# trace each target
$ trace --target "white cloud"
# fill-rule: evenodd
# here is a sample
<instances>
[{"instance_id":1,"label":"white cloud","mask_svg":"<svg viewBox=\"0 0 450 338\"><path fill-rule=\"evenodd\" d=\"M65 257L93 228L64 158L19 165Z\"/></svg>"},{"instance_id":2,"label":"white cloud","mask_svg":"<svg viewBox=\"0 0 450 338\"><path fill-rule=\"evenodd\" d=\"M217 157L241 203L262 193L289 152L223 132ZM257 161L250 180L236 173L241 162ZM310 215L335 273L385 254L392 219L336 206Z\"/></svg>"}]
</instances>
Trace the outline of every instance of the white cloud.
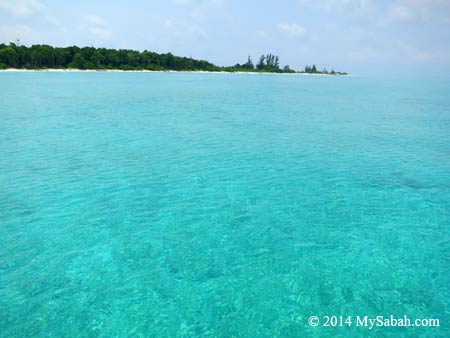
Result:
<instances>
[{"instance_id":1,"label":"white cloud","mask_svg":"<svg viewBox=\"0 0 450 338\"><path fill-rule=\"evenodd\" d=\"M97 36L103 40L108 40L111 38L112 34L112 30L108 29L109 28L94 27L92 28L90 28L89 31L93 34Z\"/></svg>"},{"instance_id":2,"label":"white cloud","mask_svg":"<svg viewBox=\"0 0 450 338\"><path fill-rule=\"evenodd\" d=\"M338 12L342 15L346 15L354 19L363 19L368 21L372 21L379 25L384 26L394 23L409 21L413 19L429 20L433 18L439 18L443 21L450 16L450 0L394 0L386 2L371 0L299 0L306 6L314 7L318 9L330 12Z\"/></svg>"},{"instance_id":3,"label":"white cloud","mask_svg":"<svg viewBox=\"0 0 450 338\"><path fill-rule=\"evenodd\" d=\"M396 0L401 5L406 6L415 12L417 16L421 19L426 21L434 19L437 19L443 22L450 18L450 1L446 0Z\"/></svg>"},{"instance_id":4,"label":"white cloud","mask_svg":"<svg viewBox=\"0 0 450 338\"><path fill-rule=\"evenodd\" d=\"M87 30L92 34L103 40L109 40L112 36L112 31L108 26L106 21L103 17L93 14L86 14L82 16L83 21L88 24Z\"/></svg>"},{"instance_id":5,"label":"white cloud","mask_svg":"<svg viewBox=\"0 0 450 338\"><path fill-rule=\"evenodd\" d=\"M170 0L174 3L180 5L187 5L192 3L192 0Z\"/></svg>"},{"instance_id":6,"label":"white cloud","mask_svg":"<svg viewBox=\"0 0 450 338\"><path fill-rule=\"evenodd\" d=\"M83 18L84 20L91 24L101 26L105 26L106 24L106 23L105 19L97 15L91 14L87 14L83 16Z\"/></svg>"},{"instance_id":7,"label":"white cloud","mask_svg":"<svg viewBox=\"0 0 450 338\"><path fill-rule=\"evenodd\" d=\"M211 7L222 7L224 4L224 0L203 0L203 3Z\"/></svg>"},{"instance_id":8,"label":"white cloud","mask_svg":"<svg viewBox=\"0 0 450 338\"><path fill-rule=\"evenodd\" d=\"M281 23L277 26L279 30L280 31L289 35L289 36L296 37L303 37L306 33L306 32L305 28L301 25L294 23L295 24Z\"/></svg>"},{"instance_id":9,"label":"white cloud","mask_svg":"<svg viewBox=\"0 0 450 338\"><path fill-rule=\"evenodd\" d=\"M388 14L391 18L392 20L399 21L405 21L414 18L413 12L410 8L396 4L391 7Z\"/></svg>"},{"instance_id":10,"label":"white cloud","mask_svg":"<svg viewBox=\"0 0 450 338\"><path fill-rule=\"evenodd\" d=\"M258 38L265 39L269 37L269 36L266 31L262 30L257 30L255 33Z\"/></svg>"},{"instance_id":11,"label":"white cloud","mask_svg":"<svg viewBox=\"0 0 450 338\"><path fill-rule=\"evenodd\" d=\"M164 33L167 34L169 39L174 39L179 42L182 41L193 41L201 39L207 39L208 35L201 27L195 24L185 24L187 23L177 21L171 18L169 18L164 21L165 28Z\"/></svg>"},{"instance_id":12,"label":"white cloud","mask_svg":"<svg viewBox=\"0 0 450 338\"><path fill-rule=\"evenodd\" d=\"M53 26L48 27L51 29L45 30L37 29L31 25L27 24L19 24L0 24L0 41L7 43L12 42L16 43L16 40L19 39L21 44L25 45L38 44L48 43L56 45L63 39L67 36L62 29L57 29Z\"/></svg>"},{"instance_id":13,"label":"white cloud","mask_svg":"<svg viewBox=\"0 0 450 338\"><path fill-rule=\"evenodd\" d=\"M171 0L173 4L184 5L186 10L185 14L176 18L171 17L165 19L162 23L165 28L163 34L167 36L166 40L170 41L174 40L177 44L208 39L209 35L205 28L209 20L217 14L224 16L226 12L223 7L224 3L224 0Z\"/></svg>"},{"instance_id":14,"label":"white cloud","mask_svg":"<svg viewBox=\"0 0 450 338\"><path fill-rule=\"evenodd\" d=\"M374 49L375 48L365 47L367 48L352 49L348 50L345 54L345 55L348 60L361 62L359 61L368 62L377 61L388 58L388 53L387 55L386 51Z\"/></svg>"},{"instance_id":15,"label":"white cloud","mask_svg":"<svg viewBox=\"0 0 450 338\"><path fill-rule=\"evenodd\" d=\"M393 4L388 8L386 9L384 14L376 18L376 24L382 27L386 27L393 24L407 22L416 19L416 13L410 7L402 5L397 4Z\"/></svg>"},{"instance_id":16,"label":"white cloud","mask_svg":"<svg viewBox=\"0 0 450 338\"><path fill-rule=\"evenodd\" d=\"M214 7L218 7L222 6L224 1L222 0L171 0L172 3L179 5L201 5Z\"/></svg>"},{"instance_id":17,"label":"white cloud","mask_svg":"<svg viewBox=\"0 0 450 338\"><path fill-rule=\"evenodd\" d=\"M41 21L55 25L61 28L58 22L50 13L47 7L37 0L0 0L0 11L3 11L10 15L12 19L21 20L32 18L30 17L36 18Z\"/></svg>"},{"instance_id":18,"label":"white cloud","mask_svg":"<svg viewBox=\"0 0 450 338\"><path fill-rule=\"evenodd\" d=\"M60 36L64 31L64 27L52 16L50 11L44 4L37 0L0 0L0 11L4 19L0 24L0 40L9 42L19 39L21 43L27 44L38 43L44 43L52 39Z\"/></svg>"},{"instance_id":19,"label":"white cloud","mask_svg":"<svg viewBox=\"0 0 450 338\"><path fill-rule=\"evenodd\" d=\"M305 4L309 6L314 6L322 10L334 12L338 11L346 13L353 17L360 18L369 18L378 12L377 7L373 4L371 0L300 0Z\"/></svg>"},{"instance_id":20,"label":"white cloud","mask_svg":"<svg viewBox=\"0 0 450 338\"><path fill-rule=\"evenodd\" d=\"M0 28L0 37L3 43L4 42L15 42L17 38L18 39L27 41L29 41L34 38L34 33L32 29L28 26L26 25L1 25Z\"/></svg>"},{"instance_id":21,"label":"white cloud","mask_svg":"<svg viewBox=\"0 0 450 338\"><path fill-rule=\"evenodd\" d=\"M368 47L352 49L348 50L345 55L348 60L362 62L392 61L396 59L398 55L401 55L403 60L415 62L436 62L445 61L450 59L450 51L428 51L420 49L408 42L399 40L390 49L379 49Z\"/></svg>"},{"instance_id":22,"label":"white cloud","mask_svg":"<svg viewBox=\"0 0 450 338\"><path fill-rule=\"evenodd\" d=\"M192 19L197 21L203 19L210 17L211 15L214 11L218 11L223 9L223 1L221 0L204 0L197 3L196 1L195 5L191 8L189 15ZM190 4L194 5L194 3L191 2Z\"/></svg>"},{"instance_id":23,"label":"white cloud","mask_svg":"<svg viewBox=\"0 0 450 338\"><path fill-rule=\"evenodd\" d=\"M438 6L449 5L449 1L447 0L397 0L398 2L408 6L417 7L423 9L429 9L432 7Z\"/></svg>"},{"instance_id":24,"label":"white cloud","mask_svg":"<svg viewBox=\"0 0 450 338\"><path fill-rule=\"evenodd\" d=\"M397 44L400 52L404 55L415 61L422 62L445 61L450 59L450 51L436 51L434 52L421 50L409 43L400 40Z\"/></svg>"},{"instance_id":25,"label":"white cloud","mask_svg":"<svg viewBox=\"0 0 450 338\"><path fill-rule=\"evenodd\" d=\"M0 0L0 9L5 11L14 17L19 18L26 18L35 14L41 14L47 12L47 8L43 4L36 0Z\"/></svg>"}]
</instances>

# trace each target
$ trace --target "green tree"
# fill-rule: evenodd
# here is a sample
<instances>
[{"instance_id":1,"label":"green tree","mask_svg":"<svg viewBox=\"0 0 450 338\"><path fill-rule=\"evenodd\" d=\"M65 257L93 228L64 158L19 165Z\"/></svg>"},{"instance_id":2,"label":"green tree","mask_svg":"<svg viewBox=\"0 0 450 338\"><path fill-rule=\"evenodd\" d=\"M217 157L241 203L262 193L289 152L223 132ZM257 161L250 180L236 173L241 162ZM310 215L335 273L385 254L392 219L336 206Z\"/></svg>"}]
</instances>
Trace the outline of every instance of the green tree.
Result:
<instances>
[{"instance_id":1,"label":"green tree","mask_svg":"<svg viewBox=\"0 0 450 338\"><path fill-rule=\"evenodd\" d=\"M69 68L81 69L85 69L85 61L86 61L82 53L81 52L77 52L74 56L72 61L68 64Z\"/></svg>"},{"instance_id":2,"label":"green tree","mask_svg":"<svg viewBox=\"0 0 450 338\"><path fill-rule=\"evenodd\" d=\"M87 47L82 48L75 46L60 48L47 45L33 45L29 47L23 45L11 43L7 44L0 43L0 68L24 68L28 69L45 68L67 68L90 69L110 69L139 70L143 69L154 70L192 70L215 71L254 71L255 67L250 56L245 64L237 64L231 67L218 67L208 61L176 56L171 53L160 54L146 50L142 52L122 49L118 50L101 48ZM278 56L271 53L262 55L256 65L257 71L278 72L293 71L286 67L281 70L279 65L280 61ZM305 73L317 72L316 66L305 66ZM338 75L345 73L332 71Z\"/></svg>"},{"instance_id":3,"label":"green tree","mask_svg":"<svg viewBox=\"0 0 450 338\"><path fill-rule=\"evenodd\" d=\"M277 69L279 69L279 58L280 57L276 56L274 62L274 67Z\"/></svg>"},{"instance_id":4,"label":"green tree","mask_svg":"<svg viewBox=\"0 0 450 338\"><path fill-rule=\"evenodd\" d=\"M261 55L261 56L256 67L256 68L261 70L262 69L266 66L265 61L266 57L263 55Z\"/></svg>"},{"instance_id":5,"label":"green tree","mask_svg":"<svg viewBox=\"0 0 450 338\"><path fill-rule=\"evenodd\" d=\"M248 57L248 60L246 64L244 65L246 69L254 69L254 65L252 61L250 54Z\"/></svg>"},{"instance_id":6,"label":"green tree","mask_svg":"<svg viewBox=\"0 0 450 338\"><path fill-rule=\"evenodd\" d=\"M17 57L17 53L15 49L11 43L11 45L1 49L0 52L0 62L4 63L5 64L9 67L17 67L18 60Z\"/></svg>"}]
</instances>

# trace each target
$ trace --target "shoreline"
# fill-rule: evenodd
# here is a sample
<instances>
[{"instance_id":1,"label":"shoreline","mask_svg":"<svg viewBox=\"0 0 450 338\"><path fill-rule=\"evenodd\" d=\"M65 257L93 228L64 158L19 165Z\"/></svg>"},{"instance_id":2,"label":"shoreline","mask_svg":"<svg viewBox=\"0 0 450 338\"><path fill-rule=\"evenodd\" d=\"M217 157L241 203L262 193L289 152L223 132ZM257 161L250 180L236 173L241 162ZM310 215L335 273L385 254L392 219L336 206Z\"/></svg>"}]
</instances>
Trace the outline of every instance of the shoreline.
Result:
<instances>
[{"instance_id":1,"label":"shoreline","mask_svg":"<svg viewBox=\"0 0 450 338\"><path fill-rule=\"evenodd\" d=\"M6 69L0 69L0 73L3 72L8 72L12 73L17 72L46 72L65 73L63 72L72 73L84 72L95 73L182 73L205 74L256 74L254 75L262 74L267 75L271 74L282 75L294 75L317 76L349 76L349 74L344 74L302 73L288 73L266 72L244 72L236 71L238 72L220 71L188 71L166 70L136 70L102 69L98 70L92 69L54 69L50 68L44 69L28 69L8 68Z\"/></svg>"}]
</instances>

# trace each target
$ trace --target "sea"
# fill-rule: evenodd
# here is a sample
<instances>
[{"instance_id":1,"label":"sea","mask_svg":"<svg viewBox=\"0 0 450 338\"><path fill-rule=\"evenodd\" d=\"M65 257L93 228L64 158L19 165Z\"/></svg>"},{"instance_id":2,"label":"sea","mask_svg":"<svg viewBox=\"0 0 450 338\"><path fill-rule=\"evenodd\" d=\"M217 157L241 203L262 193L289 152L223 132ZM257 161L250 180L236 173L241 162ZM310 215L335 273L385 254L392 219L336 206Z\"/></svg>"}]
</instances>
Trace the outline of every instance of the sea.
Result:
<instances>
[{"instance_id":1,"label":"sea","mask_svg":"<svg viewBox=\"0 0 450 338\"><path fill-rule=\"evenodd\" d=\"M245 74L102 72L1 72L0 85L0 337L422 337L450 337L450 79L347 76L313 76L270 74ZM385 325L390 317L411 319L410 325ZM380 317L382 325L362 325Z\"/></svg>"}]
</instances>

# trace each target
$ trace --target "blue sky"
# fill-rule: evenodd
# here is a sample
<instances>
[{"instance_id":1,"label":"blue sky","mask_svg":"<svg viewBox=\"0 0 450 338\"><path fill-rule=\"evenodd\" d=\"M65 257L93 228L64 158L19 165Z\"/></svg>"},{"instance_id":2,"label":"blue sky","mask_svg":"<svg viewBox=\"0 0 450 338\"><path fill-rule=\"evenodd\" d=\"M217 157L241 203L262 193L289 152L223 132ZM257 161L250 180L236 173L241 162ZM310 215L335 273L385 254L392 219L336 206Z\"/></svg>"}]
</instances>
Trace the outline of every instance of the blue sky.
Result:
<instances>
[{"instance_id":1,"label":"blue sky","mask_svg":"<svg viewBox=\"0 0 450 338\"><path fill-rule=\"evenodd\" d=\"M410 75L439 74L450 75L450 0L304 0L254 1L222 0L110 1L0 0L0 42L15 41L18 37L24 45L40 43L62 46L74 45L149 50L206 59L220 65L230 65L245 61L250 53L255 61L259 55L271 52L280 56L282 65L287 64L297 69L313 63L322 68L348 71L355 74L374 74Z\"/></svg>"}]
</instances>

